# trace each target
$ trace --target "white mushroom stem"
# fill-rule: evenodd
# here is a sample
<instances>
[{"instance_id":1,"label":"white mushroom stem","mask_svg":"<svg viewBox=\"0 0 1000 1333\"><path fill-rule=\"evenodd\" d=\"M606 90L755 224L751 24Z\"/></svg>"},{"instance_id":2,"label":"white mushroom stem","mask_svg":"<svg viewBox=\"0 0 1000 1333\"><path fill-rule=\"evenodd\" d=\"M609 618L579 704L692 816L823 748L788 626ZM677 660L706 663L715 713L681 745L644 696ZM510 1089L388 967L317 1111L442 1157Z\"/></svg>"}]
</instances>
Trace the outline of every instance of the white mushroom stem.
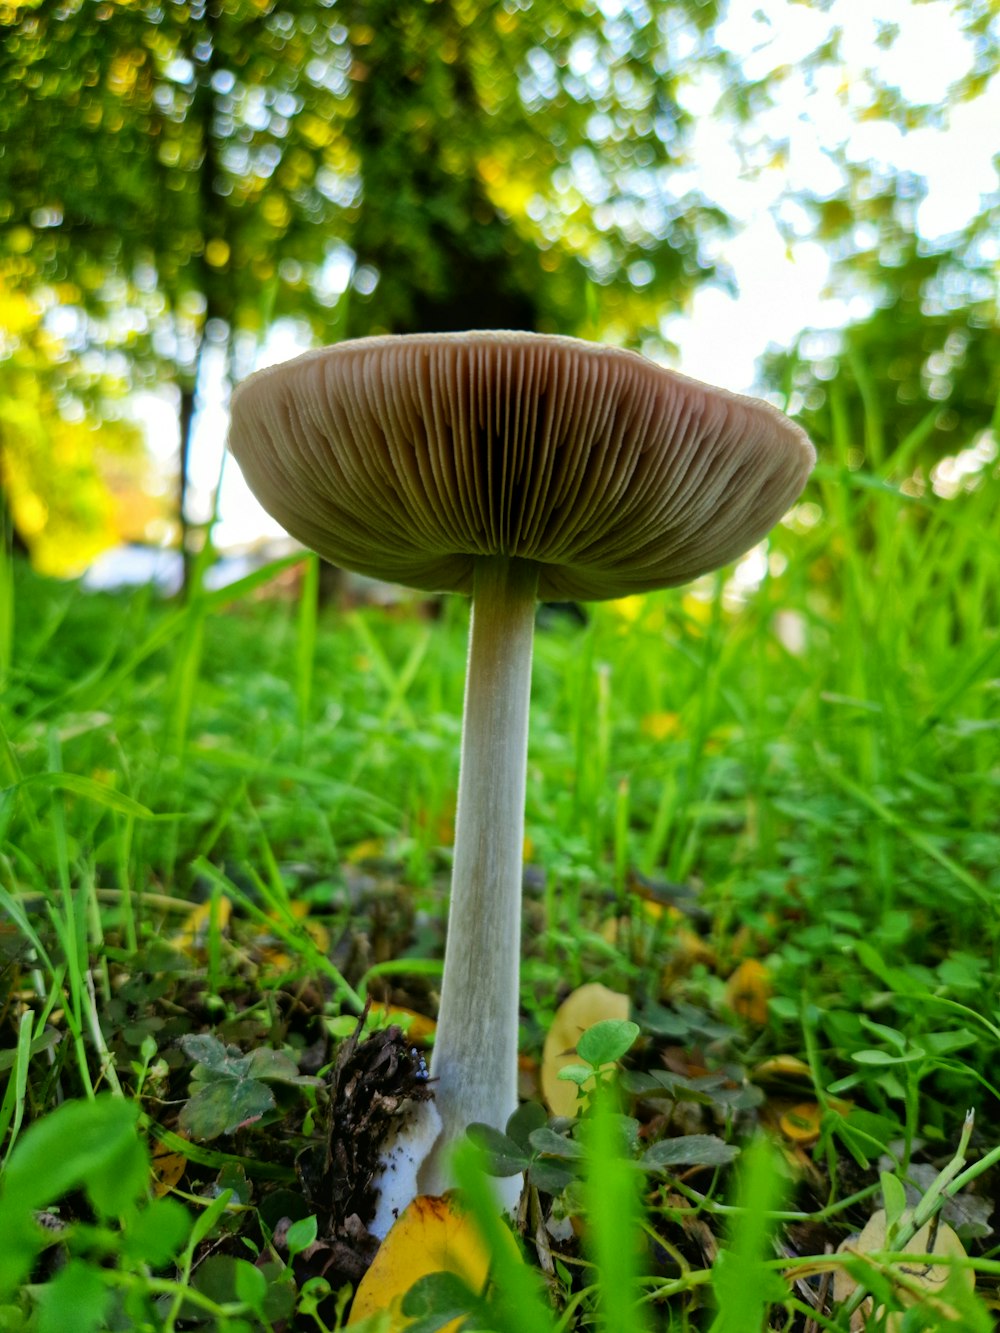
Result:
<instances>
[{"instance_id":1,"label":"white mushroom stem","mask_svg":"<svg viewBox=\"0 0 1000 1333\"><path fill-rule=\"evenodd\" d=\"M421 1193L439 1194L452 1185L448 1169L448 1151L474 1121L502 1130L517 1105L517 1069L523 836L531 662L538 567L525 560L491 557L478 562L475 573L464 712L451 896L439 1017L430 1071L443 1129L419 1176ZM520 1188L519 1177L510 1181L504 1202L512 1207Z\"/></svg>"}]
</instances>

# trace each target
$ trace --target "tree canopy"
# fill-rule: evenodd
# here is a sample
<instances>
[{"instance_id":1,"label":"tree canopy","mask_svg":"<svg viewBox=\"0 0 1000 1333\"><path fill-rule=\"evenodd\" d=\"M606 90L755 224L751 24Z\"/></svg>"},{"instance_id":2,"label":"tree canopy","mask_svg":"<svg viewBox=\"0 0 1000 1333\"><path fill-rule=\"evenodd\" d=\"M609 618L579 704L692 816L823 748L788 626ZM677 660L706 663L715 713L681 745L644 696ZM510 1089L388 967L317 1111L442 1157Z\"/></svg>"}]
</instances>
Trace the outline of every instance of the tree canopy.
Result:
<instances>
[{"instance_id":1,"label":"tree canopy","mask_svg":"<svg viewBox=\"0 0 1000 1333\"><path fill-rule=\"evenodd\" d=\"M179 390L181 499L206 344L226 346L232 373L241 374L277 317L294 318L318 342L375 332L502 326L555 330L662 350L665 317L682 312L701 283L728 278L715 261L732 219L715 198L693 155L706 86L718 89L712 114L747 142L748 172L781 163L781 130L761 129L791 76L788 68L757 68L723 39L731 10L714 0L447 0L416 4L394 0L77 0L29 5L0 4L0 280L6 303L28 298L58 347L46 410L58 418L74 395L59 385L70 362L88 367L87 411L96 422L106 415L100 384L172 383ZM987 212L953 245L928 251L907 221L906 174L848 161L834 144L842 185L812 202L816 236L841 253L836 279L874 292L872 319L844 338L843 353L899 387L900 421L940 388L943 364L979 414L995 389L977 331L996 328L996 288ZM997 14L988 0L952 0L951 11L975 49L954 98L977 96L997 68ZM794 389L805 414L823 406L828 344L815 338L769 364L771 384ZM854 113L919 123L941 114L872 79L870 100ZM840 66L840 30L835 21L801 64L812 77ZM10 324L3 330L0 394L12 394L9 364L24 339ZM6 477L25 440L7 424L2 435ZM935 427L943 445L950 418L943 413ZM883 24L879 40L890 47L896 34Z\"/></svg>"},{"instance_id":2,"label":"tree canopy","mask_svg":"<svg viewBox=\"0 0 1000 1333\"><path fill-rule=\"evenodd\" d=\"M942 456L968 446L1000 416L1000 363L996 355L1000 318L1000 287L997 282L997 237L1000 233L1000 194L984 202L983 211L958 233L930 242L920 238L913 218L922 194L921 181L906 177L888 181L877 194L855 176L847 198L813 202L816 232L836 255L835 275L843 296L860 295L871 312L839 330L805 330L792 348L770 353L764 370L772 383L786 391L793 407L819 443L833 442L837 433L850 440L857 466L863 460L877 468L883 463L887 438L910 443L901 466L930 468Z\"/></svg>"}]
</instances>

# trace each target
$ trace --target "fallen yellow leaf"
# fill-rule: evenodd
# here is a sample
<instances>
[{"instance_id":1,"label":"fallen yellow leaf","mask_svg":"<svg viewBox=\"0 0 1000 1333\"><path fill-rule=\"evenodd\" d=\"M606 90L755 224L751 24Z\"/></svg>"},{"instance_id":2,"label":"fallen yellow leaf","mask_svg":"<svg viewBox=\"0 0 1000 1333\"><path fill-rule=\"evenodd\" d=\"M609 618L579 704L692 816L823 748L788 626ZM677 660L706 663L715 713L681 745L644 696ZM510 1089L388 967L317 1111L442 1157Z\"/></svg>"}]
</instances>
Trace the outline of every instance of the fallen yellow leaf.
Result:
<instances>
[{"instance_id":1,"label":"fallen yellow leaf","mask_svg":"<svg viewBox=\"0 0 1000 1333\"><path fill-rule=\"evenodd\" d=\"M823 1111L817 1102L803 1102L790 1107L779 1116L779 1126L785 1137L796 1143L806 1144L815 1142L820 1134Z\"/></svg>"},{"instance_id":2,"label":"fallen yellow leaf","mask_svg":"<svg viewBox=\"0 0 1000 1333\"><path fill-rule=\"evenodd\" d=\"M776 1055L757 1064L751 1072L751 1078L756 1082L766 1083L790 1080L812 1081L812 1073L809 1065L798 1057L790 1055Z\"/></svg>"},{"instance_id":3,"label":"fallen yellow leaf","mask_svg":"<svg viewBox=\"0 0 1000 1333\"><path fill-rule=\"evenodd\" d=\"M906 1280L898 1288L899 1298L906 1307L925 1301L936 1311L950 1320L960 1320L959 1313L938 1298L954 1269L951 1263L929 1264L916 1262L881 1267L891 1276L896 1273ZM939 1255L946 1260L966 1257L966 1251L956 1232L946 1223L938 1222L935 1228L931 1222L919 1230L903 1248L903 1253ZM868 1255L887 1250L887 1215L883 1209L873 1214L856 1240L845 1240L838 1248L838 1253ZM848 1271L838 1269L834 1276L834 1298L839 1302L848 1299L857 1288L857 1283ZM867 1299L852 1320L851 1329L863 1329L870 1318L872 1301ZM887 1333L900 1333L905 1315L899 1312L889 1314L886 1324ZM961 1268L960 1279L971 1291L975 1285L975 1274L970 1268ZM908 1220L912 1213L907 1209L900 1220Z\"/></svg>"},{"instance_id":4,"label":"fallen yellow leaf","mask_svg":"<svg viewBox=\"0 0 1000 1333\"><path fill-rule=\"evenodd\" d=\"M217 899L210 899L194 908L185 919L180 931L175 934L171 942L174 948L181 952L191 955L204 951L207 947L209 932L212 926L213 910L215 914L215 926L221 934L226 930L231 916L232 906L230 899L224 895L219 895Z\"/></svg>"},{"instance_id":5,"label":"fallen yellow leaf","mask_svg":"<svg viewBox=\"0 0 1000 1333\"><path fill-rule=\"evenodd\" d=\"M541 1074L542 1091L550 1110L557 1115L574 1117L578 1108L577 1084L558 1078L559 1069L576 1062L575 1047L582 1033L595 1024L605 1020L628 1020L630 1005L628 996L613 991L599 983L589 983L572 992L558 1009L544 1043Z\"/></svg>"},{"instance_id":6,"label":"fallen yellow leaf","mask_svg":"<svg viewBox=\"0 0 1000 1333\"><path fill-rule=\"evenodd\" d=\"M758 1026L764 1026L768 1018L768 1002L772 993L770 974L765 966L756 959L747 959L738 965L728 979L725 996L727 1006L740 1017Z\"/></svg>"},{"instance_id":7,"label":"fallen yellow leaf","mask_svg":"<svg viewBox=\"0 0 1000 1333\"><path fill-rule=\"evenodd\" d=\"M167 1194L179 1183L187 1167L187 1159L181 1154L168 1147L158 1140L154 1140L152 1155L153 1191L157 1198Z\"/></svg>"},{"instance_id":8,"label":"fallen yellow leaf","mask_svg":"<svg viewBox=\"0 0 1000 1333\"><path fill-rule=\"evenodd\" d=\"M408 1008L376 1002L371 1002L370 1012L378 1021L377 1026L381 1027L383 1019L386 1026L394 1024L400 1027L408 1039L420 1045L426 1045L436 1030L436 1023L425 1015Z\"/></svg>"},{"instance_id":9,"label":"fallen yellow leaf","mask_svg":"<svg viewBox=\"0 0 1000 1333\"><path fill-rule=\"evenodd\" d=\"M471 1219L457 1209L448 1195L442 1196L418 1196L405 1210L391 1228L357 1289L347 1324L351 1326L374 1314L385 1311L391 1315L387 1333L401 1333L415 1321L402 1314L402 1299L417 1280L429 1274L444 1271L460 1276L477 1293L484 1288L489 1273L489 1256ZM456 1333L462 1321L456 1318L443 1327L440 1333Z\"/></svg>"},{"instance_id":10,"label":"fallen yellow leaf","mask_svg":"<svg viewBox=\"0 0 1000 1333\"><path fill-rule=\"evenodd\" d=\"M762 1121L769 1126L777 1127L784 1139L798 1148L809 1147L819 1139L822 1130L824 1116L829 1111L846 1118L853 1106L853 1102L829 1096L822 1107L814 1099L793 1102L791 1098L769 1098L761 1112Z\"/></svg>"}]
</instances>

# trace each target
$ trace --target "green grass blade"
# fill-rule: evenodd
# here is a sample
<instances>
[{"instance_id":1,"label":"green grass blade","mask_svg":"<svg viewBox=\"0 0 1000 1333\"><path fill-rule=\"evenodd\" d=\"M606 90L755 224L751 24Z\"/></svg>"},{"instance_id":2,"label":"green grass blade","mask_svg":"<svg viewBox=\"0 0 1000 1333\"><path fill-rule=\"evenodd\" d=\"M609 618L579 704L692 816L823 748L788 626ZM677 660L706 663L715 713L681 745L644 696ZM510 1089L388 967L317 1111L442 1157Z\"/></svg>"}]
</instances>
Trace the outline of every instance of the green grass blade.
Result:
<instances>
[{"instance_id":1,"label":"green grass blade","mask_svg":"<svg viewBox=\"0 0 1000 1333\"><path fill-rule=\"evenodd\" d=\"M10 1135L7 1141L4 1160L8 1160L23 1123L29 1066L32 1057L34 1014L30 1009L25 1009L20 1018L13 1067L0 1110L0 1142L4 1141L9 1127Z\"/></svg>"},{"instance_id":2,"label":"green grass blade","mask_svg":"<svg viewBox=\"0 0 1000 1333\"><path fill-rule=\"evenodd\" d=\"M785 1281L763 1263L772 1256L769 1252L770 1236L774 1226L772 1215L781 1205L785 1189L784 1179L776 1152L761 1136L743 1155L739 1181L739 1208L725 1248L719 1253L714 1266L712 1283L719 1311L709 1333L748 1333L769 1327L767 1319L769 1307L784 1300L789 1293Z\"/></svg>"},{"instance_id":3,"label":"green grass blade","mask_svg":"<svg viewBox=\"0 0 1000 1333\"><path fill-rule=\"evenodd\" d=\"M296 649L296 686L297 706L300 735L300 757L305 754L307 738L306 732L310 720L315 664L320 580L319 576L320 568L318 556L309 555L304 563L302 584L300 592Z\"/></svg>"},{"instance_id":4,"label":"green grass blade","mask_svg":"<svg viewBox=\"0 0 1000 1333\"><path fill-rule=\"evenodd\" d=\"M599 1309L603 1326L611 1333L648 1333L648 1307L640 1304L638 1248L642 1238L640 1190L645 1178L627 1154L622 1138L623 1118L616 1112L611 1092L602 1082L591 1095L592 1117L582 1125L586 1152L584 1193L587 1223L587 1251L594 1266Z\"/></svg>"},{"instance_id":5,"label":"green grass blade","mask_svg":"<svg viewBox=\"0 0 1000 1333\"><path fill-rule=\"evenodd\" d=\"M553 1333L554 1320L544 1301L538 1274L523 1261L510 1233L501 1219L495 1196L489 1186L484 1155L476 1145L467 1139L457 1145L452 1158L452 1167L457 1185L491 1257L491 1275L495 1293L492 1305L496 1326L492 1333Z\"/></svg>"}]
</instances>

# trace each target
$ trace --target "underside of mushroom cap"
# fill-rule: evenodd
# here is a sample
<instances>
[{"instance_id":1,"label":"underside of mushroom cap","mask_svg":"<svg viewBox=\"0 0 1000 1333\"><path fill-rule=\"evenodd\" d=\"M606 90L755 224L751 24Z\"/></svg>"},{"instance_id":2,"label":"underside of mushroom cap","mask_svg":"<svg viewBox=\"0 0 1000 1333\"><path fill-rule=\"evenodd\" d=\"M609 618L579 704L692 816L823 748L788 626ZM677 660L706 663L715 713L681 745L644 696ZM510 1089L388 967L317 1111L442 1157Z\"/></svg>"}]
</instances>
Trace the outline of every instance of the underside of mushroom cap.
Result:
<instances>
[{"instance_id":1,"label":"underside of mushroom cap","mask_svg":"<svg viewBox=\"0 0 1000 1333\"><path fill-rule=\"evenodd\" d=\"M604 599L686 582L739 556L763 536L798 496L816 456L803 431L771 405L716 389L659 367L636 353L564 337L492 331L365 338L314 351L249 377L234 393L229 444L254 494L289 533L338 566L424 590L471 592L476 560L500 554L537 562L542 599Z\"/></svg>"}]
</instances>

